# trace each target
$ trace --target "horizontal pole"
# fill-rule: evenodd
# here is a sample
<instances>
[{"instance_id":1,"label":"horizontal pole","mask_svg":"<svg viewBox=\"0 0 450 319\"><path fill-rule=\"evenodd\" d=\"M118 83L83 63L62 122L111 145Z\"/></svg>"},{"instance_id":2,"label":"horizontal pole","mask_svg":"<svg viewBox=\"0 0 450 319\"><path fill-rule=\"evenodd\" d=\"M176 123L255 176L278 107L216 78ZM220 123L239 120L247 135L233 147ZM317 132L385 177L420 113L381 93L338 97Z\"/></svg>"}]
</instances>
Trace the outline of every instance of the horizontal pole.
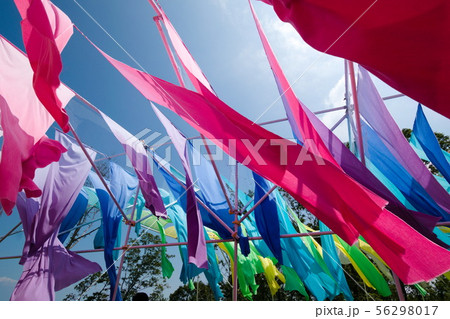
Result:
<instances>
[{"instance_id":1,"label":"horizontal pole","mask_svg":"<svg viewBox=\"0 0 450 319\"><path fill-rule=\"evenodd\" d=\"M187 245L187 242L178 242L174 243L167 243L131 246L117 247L112 250L122 250L137 249L152 248L163 247L178 246ZM292 234L288 234L280 235L280 238L285 238L306 237L308 236L312 237L326 235L332 235L335 233L332 231L328 231L322 232L318 231L316 232L312 232ZM233 242L235 239L220 239L216 240L206 240L206 244L214 243ZM90 250L86 250L72 251L75 253L86 253L103 252L105 249L92 249ZM0 260L15 259L21 258L23 256L12 256L8 257L0 257ZM248 240L264 240L260 235L256 237L249 237Z\"/></svg>"}]
</instances>

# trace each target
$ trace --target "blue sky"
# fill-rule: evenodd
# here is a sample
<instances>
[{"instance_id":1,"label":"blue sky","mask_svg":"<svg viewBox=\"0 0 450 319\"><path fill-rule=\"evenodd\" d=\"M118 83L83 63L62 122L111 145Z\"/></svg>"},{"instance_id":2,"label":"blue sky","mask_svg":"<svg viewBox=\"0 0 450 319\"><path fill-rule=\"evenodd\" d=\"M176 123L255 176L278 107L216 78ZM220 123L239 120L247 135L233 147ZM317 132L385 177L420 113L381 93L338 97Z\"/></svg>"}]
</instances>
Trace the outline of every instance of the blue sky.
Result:
<instances>
[{"instance_id":1,"label":"blue sky","mask_svg":"<svg viewBox=\"0 0 450 319\"><path fill-rule=\"evenodd\" d=\"M252 120L258 119L261 113L278 98L278 91L259 39L247 2L231 0L160 0L163 8L220 98L240 113ZM153 132L164 132L146 99L111 66L78 32L74 30L74 34L62 54L64 68L61 76L61 80L133 134L149 128ZM280 21L269 6L259 2L253 2L263 27L280 62L298 97L313 111L344 105L343 60L317 52L304 43L291 26ZM76 0L150 73L173 83L177 81L152 18L155 14L147 0ZM106 154L111 155L122 152L120 145L114 139L101 120L83 106L70 103L67 108L76 129L85 143ZM89 38L108 54L134 67L138 67L80 8L73 0L53 0ZM20 26L20 17L12 0L1 0L0 5L0 33L19 47L23 48ZM412 127L417 106L416 102L404 97L386 103L400 127ZM16 260L0 262L0 300L7 300L22 270ZM23 244L22 234L18 234L0 243L0 256L19 255ZM434 130L449 134L449 120L428 109L424 110ZM279 99L259 121L267 121L285 117L282 105ZM196 132L175 115L162 110L186 136L197 136ZM19 221L16 214L9 217L5 215L0 216L0 237ZM285 138L292 138L288 124L284 122L266 127ZM248 170L241 168L240 183L245 190L253 187ZM344 114L336 112L322 116L323 121L330 127ZM397 92L376 80L376 83L383 97ZM335 131L342 140L347 141L347 127L345 122ZM221 171L227 178L231 176L233 170L224 163L219 163ZM103 265L102 254L92 254L89 258ZM90 248L91 241L80 243L79 249ZM123 157L113 160L123 164ZM174 277L178 277L179 269L175 269ZM174 166L180 163L174 158Z\"/></svg>"}]
</instances>

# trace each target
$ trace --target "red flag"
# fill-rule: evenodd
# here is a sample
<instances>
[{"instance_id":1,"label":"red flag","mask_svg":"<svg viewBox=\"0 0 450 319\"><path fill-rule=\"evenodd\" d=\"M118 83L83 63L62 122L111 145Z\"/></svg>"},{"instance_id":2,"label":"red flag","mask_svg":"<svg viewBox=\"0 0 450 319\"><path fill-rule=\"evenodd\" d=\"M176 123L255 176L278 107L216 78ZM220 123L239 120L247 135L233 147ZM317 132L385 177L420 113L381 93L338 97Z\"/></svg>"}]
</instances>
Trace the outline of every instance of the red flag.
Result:
<instances>
[{"instance_id":1,"label":"red flag","mask_svg":"<svg viewBox=\"0 0 450 319\"><path fill-rule=\"evenodd\" d=\"M450 0L396 0L343 0L339 1L319 0L261 0L266 3L271 4L280 19L293 25L305 41L315 49L359 63L372 73L394 88L446 117L450 117L450 109L448 105L450 95L448 75L450 71L450 20Z\"/></svg>"},{"instance_id":2,"label":"red flag","mask_svg":"<svg viewBox=\"0 0 450 319\"><path fill-rule=\"evenodd\" d=\"M56 94L56 90L61 85L59 77L62 70L62 63L60 54L73 32L72 23L68 17L48 0L14 0L19 11L23 19L21 24L23 39L28 56L30 64L34 72L33 81L33 86L37 96L44 106L63 130L65 132L69 131L68 122L68 115L62 107L62 103Z\"/></svg>"}]
</instances>

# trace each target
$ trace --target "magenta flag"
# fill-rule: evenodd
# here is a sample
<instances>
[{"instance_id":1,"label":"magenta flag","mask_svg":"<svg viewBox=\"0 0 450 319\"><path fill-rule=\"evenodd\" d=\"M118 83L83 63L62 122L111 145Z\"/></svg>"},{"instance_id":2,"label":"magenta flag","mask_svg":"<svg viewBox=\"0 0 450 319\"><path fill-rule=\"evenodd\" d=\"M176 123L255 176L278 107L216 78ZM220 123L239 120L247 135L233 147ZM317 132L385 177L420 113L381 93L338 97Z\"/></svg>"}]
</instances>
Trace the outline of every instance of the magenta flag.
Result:
<instances>
[{"instance_id":1,"label":"magenta flag","mask_svg":"<svg viewBox=\"0 0 450 319\"><path fill-rule=\"evenodd\" d=\"M187 140L159 110L152 104L152 107L157 116L165 128L180 158L185 171L186 181L186 201L187 205L186 210L187 232L188 240L188 252L189 262L194 264L199 268L208 268L207 251L204 233L203 223L198 209L191 170L187 153Z\"/></svg>"},{"instance_id":2,"label":"magenta flag","mask_svg":"<svg viewBox=\"0 0 450 319\"><path fill-rule=\"evenodd\" d=\"M248 168L283 188L347 242L353 244L361 234L406 284L431 279L450 269L450 252L426 239L395 215L384 209L386 201L374 195L372 196L334 164L310 152L307 146L303 147L293 142L284 139L255 124L232 109L205 88L201 90L203 96L135 69L112 58L97 48L111 64L147 98L174 111L192 126ZM423 260L438 260L431 265Z\"/></svg>"},{"instance_id":3,"label":"magenta flag","mask_svg":"<svg viewBox=\"0 0 450 319\"><path fill-rule=\"evenodd\" d=\"M162 199L154 178L146 151L142 142L102 112L97 110L103 118L115 136L124 148L126 153L134 168L139 181L139 186L145 200L145 205L155 216L160 217L167 218L167 213Z\"/></svg>"},{"instance_id":4,"label":"magenta flag","mask_svg":"<svg viewBox=\"0 0 450 319\"><path fill-rule=\"evenodd\" d=\"M370 77L368 72L360 66L358 74L358 99L361 114L378 135L386 146L396 159L427 192L441 208L450 214L450 195L439 183L423 163L404 136L402 132L390 114Z\"/></svg>"},{"instance_id":5,"label":"magenta flag","mask_svg":"<svg viewBox=\"0 0 450 319\"><path fill-rule=\"evenodd\" d=\"M450 64L448 58L450 54L450 2L446 0L342 0L338 1L316 0L260 0L273 6L275 12L282 21L291 23L306 42L319 51L344 58L358 63L392 87L445 116L450 118L448 79Z\"/></svg>"},{"instance_id":6,"label":"magenta flag","mask_svg":"<svg viewBox=\"0 0 450 319\"><path fill-rule=\"evenodd\" d=\"M37 199L26 199L23 193L18 202L18 209L24 227L25 243L20 263L24 265L24 269L10 300L54 300L55 291L62 289L74 283L88 275L101 270L100 266L66 250L57 237L60 226L76 199L87 177L91 166L80 147L72 142L68 137L56 132L56 139L69 150L61 158L59 162L52 164L46 168L38 171L35 181L43 190L42 196ZM91 157L95 158L95 152L88 149Z\"/></svg>"},{"instance_id":7,"label":"magenta flag","mask_svg":"<svg viewBox=\"0 0 450 319\"><path fill-rule=\"evenodd\" d=\"M14 0L23 20L21 22L23 39L28 56L30 64L34 72L32 83L37 96L47 110L63 130L64 132L68 132L69 128L68 123L68 116L63 107L63 103L55 92L61 84L59 77L62 70L62 63L60 54L70 38L73 32L72 22L65 14L48 0Z\"/></svg>"},{"instance_id":8,"label":"magenta flag","mask_svg":"<svg viewBox=\"0 0 450 319\"><path fill-rule=\"evenodd\" d=\"M0 36L0 107L2 115L1 122L4 138L0 163L0 202L8 216L12 211L19 191L25 190L27 196L39 197L42 191L33 183L34 171L39 167L44 167L52 162L59 160L61 152L66 151L58 142L48 139L45 135L46 131L54 121L37 97L32 85L33 72L25 55L4 38ZM60 86L57 92L64 107L74 95L66 86Z\"/></svg>"},{"instance_id":9,"label":"magenta flag","mask_svg":"<svg viewBox=\"0 0 450 319\"><path fill-rule=\"evenodd\" d=\"M435 241L437 237L432 231L435 226L437 219L424 214L407 210L390 192L340 141L296 96L289 84L273 52L261 26L250 0L249 3L255 22L256 26L280 92L289 122L294 133L299 140L313 140L316 146L312 151L317 151L320 156L329 160L341 168L356 181L379 196L389 201L389 210L404 220L415 229L428 238Z\"/></svg>"},{"instance_id":10,"label":"magenta flag","mask_svg":"<svg viewBox=\"0 0 450 319\"><path fill-rule=\"evenodd\" d=\"M166 27L167 33L176 52L190 80L194 86L197 92L202 93L202 90L206 88L210 92L214 93L213 89L195 60L193 58L185 45L163 10L160 6L157 6L158 13L161 15L162 21Z\"/></svg>"}]
</instances>

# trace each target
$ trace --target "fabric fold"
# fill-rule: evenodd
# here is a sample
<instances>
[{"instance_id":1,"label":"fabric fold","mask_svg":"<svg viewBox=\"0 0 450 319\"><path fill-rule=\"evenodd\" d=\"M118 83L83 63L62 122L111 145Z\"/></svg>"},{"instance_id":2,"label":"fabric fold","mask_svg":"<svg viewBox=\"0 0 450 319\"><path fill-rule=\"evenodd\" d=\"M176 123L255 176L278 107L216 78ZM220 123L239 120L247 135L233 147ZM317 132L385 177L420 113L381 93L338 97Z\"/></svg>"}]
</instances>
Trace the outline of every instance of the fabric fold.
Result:
<instances>
[{"instance_id":1,"label":"fabric fold","mask_svg":"<svg viewBox=\"0 0 450 319\"><path fill-rule=\"evenodd\" d=\"M202 219L198 208L197 203L194 186L194 183L187 153L188 151L187 140L159 110L152 104L152 107L157 116L165 128L181 160L184 169L186 178L186 216L188 236L188 248L189 262L193 263L200 268L208 268L207 259L207 250Z\"/></svg>"},{"instance_id":2,"label":"fabric fold","mask_svg":"<svg viewBox=\"0 0 450 319\"><path fill-rule=\"evenodd\" d=\"M64 131L68 133L69 129L68 123L69 119L63 107L63 103L55 92L61 84L59 77L62 70L62 62L60 54L70 38L73 32L72 23L68 16L48 0L14 0L23 20L21 24L23 39L30 64L34 72L33 79L33 86L37 96L47 110Z\"/></svg>"},{"instance_id":3,"label":"fabric fold","mask_svg":"<svg viewBox=\"0 0 450 319\"><path fill-rule=\"evenodd\" d=\"M368 70L393 88L445 116L450 117L448 81L447 76L450 72L450 64L447 59L450 54L450 22L447 18L450 14L450 3L446 0L398 0L394 3L389 0L349 0L335 1L313 0L260 0L273 6L274 10L280 19L291 24L308 44L319 51L353 61L364 66Z\"/></svg>"},{"instance_id":4,"label":"fabric fold","mask_svg":"<svg viewBox=\"0 0 450 319\"><path fill-rule=\"evenodd\" d=\"M76 254L66 250L57 237L60 226L76 199L85 181L91 166L89 162L79 146L74 144L68 137L56 132L56 138L68 150L57 163L53 163L49 167L38 172L35 181L43 190L42 196L37 199L27 199L22 192L18 204L18 209L24 227L25 243L20 263L24 265L24 270L11 296L11 300L55 300L55 290L60 290L74 283L88 275L102 270L98 264L91 262ZM95 152L89 150L91 156L95 159Z\"/></svg>"}]
</instances>

